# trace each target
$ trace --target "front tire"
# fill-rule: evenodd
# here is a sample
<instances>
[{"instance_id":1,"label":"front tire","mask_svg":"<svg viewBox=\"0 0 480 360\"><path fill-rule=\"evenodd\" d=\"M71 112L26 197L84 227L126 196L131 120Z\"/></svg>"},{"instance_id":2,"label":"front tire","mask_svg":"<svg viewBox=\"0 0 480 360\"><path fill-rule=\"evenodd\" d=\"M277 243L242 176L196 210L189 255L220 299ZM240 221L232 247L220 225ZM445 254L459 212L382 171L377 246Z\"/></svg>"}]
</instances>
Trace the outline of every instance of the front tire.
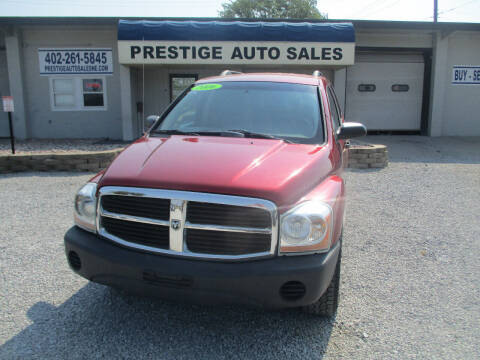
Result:
<instances>
[{"instance_id":1,"label":"front tire","mask_svg":"<svg viewBox=\"0 0 480 360\"><path fill-rule=\"evenodd\" d=\"M336 313L338 307L339 299L340 272L341 264L341 249L340 249L334 275L328 287L324 293L317 302L307 306L303 306L302 310L307 313L325 317L333 317Z\"/></svg>"}]
</instances>

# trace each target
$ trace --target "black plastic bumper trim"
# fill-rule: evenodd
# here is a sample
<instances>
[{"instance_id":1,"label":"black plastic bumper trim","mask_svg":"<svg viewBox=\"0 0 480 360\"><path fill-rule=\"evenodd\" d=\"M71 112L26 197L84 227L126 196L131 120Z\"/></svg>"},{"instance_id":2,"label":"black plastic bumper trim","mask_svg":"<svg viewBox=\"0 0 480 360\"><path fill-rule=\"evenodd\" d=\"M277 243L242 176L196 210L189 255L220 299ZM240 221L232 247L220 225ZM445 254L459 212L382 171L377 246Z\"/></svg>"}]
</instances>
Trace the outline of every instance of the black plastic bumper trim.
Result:
<instances>
[{"instance_id":1,"label":"black plastic bumper trim","mask_svg":"<svg viewBox=\"0 0 480 360\"><path fill-rule=\"evenodd\" d=\"M296 256L282 256L260 260L236 262L215 262L204 260L179 258L141 252L119 246L109 241L74 226L64 236L66 255L71 251L76 251L83 266L78 270L72 269L83 277L92 281L122 289L135 293L159 297L174 301L186 301L211 304L244 304L274 308L292 307L308 305L318 300L328 286L333 275L341 243L336 243L328 253ZM279 288L288 281L299 281L306 285L306 293L301 299L294 301L287 301L280 295Z\"/></svg>"}]
</instances>

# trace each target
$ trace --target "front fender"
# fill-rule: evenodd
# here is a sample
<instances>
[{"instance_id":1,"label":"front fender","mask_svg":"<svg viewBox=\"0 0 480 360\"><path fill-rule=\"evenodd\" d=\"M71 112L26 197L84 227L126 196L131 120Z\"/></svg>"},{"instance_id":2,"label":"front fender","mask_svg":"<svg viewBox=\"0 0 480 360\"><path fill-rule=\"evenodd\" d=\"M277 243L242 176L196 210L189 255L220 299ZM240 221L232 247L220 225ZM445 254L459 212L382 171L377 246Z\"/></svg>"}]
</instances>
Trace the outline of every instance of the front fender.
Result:
<instances>
[{"instance_id":1,"label":"front fender","mask_svg":"<svg viewBox=\"0 0 480 360\"><path fill-rule=\"evenodd\" d=\"M310 192L300 199L299 203L310 200L315 200L324 202L329 204L332 208L334 216L334 227L332 239L332 245L337 242L340 238L342 230L345 210L345 182L339 175L333 175L328 177L324 180Z\"/></svg>"}]
</instances>

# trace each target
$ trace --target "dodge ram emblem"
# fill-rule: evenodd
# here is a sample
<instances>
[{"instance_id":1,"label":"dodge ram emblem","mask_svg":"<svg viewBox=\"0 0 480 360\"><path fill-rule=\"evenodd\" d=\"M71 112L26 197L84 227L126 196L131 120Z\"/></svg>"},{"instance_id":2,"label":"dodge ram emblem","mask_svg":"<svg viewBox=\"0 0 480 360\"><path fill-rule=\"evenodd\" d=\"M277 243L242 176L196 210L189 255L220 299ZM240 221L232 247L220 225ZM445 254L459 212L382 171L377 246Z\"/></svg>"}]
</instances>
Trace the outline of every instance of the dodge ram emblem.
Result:
<instances>
[{"instance_id":1,"label":"dodge ram emblem","mask_svg":"<svg viewBox=\"0 0 480 360\"><path fill-rule=\"evenodd\" d=\"M171 228L174 230L178 230L180 227L180 220L172 220L171 223Z\"/></svg>"}]
</instances>

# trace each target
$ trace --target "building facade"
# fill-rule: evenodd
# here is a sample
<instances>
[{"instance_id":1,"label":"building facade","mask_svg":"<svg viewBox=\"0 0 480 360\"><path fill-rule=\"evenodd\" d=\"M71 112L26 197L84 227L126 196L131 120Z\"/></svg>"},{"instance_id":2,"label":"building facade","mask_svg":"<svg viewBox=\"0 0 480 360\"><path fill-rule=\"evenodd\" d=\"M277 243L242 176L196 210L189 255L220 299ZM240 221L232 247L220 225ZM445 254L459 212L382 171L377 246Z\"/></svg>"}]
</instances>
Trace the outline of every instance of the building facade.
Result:
<instances>
[{"instance_id":1,"label":"building facade","mask_svg":"<svg viewBox=\"0 0 480 360\"><path fill-rule=\"evenodd\" d=\"M226 69L245 72L288 72L309 74L318 69L332 81L347 120L363 122L371 132L418 134L433 136L480 136L480 24L367 21L311 22L307 23L278 21L258 22L230 22L218 23L218 19L180 19L173 21L166 19L153 19L149 21L122 20L117 18L0 18L0 96L13 96L15 109L12 116L16 138L103 138L133 140L142 134L144 116L160 114L175 97L196 79L218 74ZM0 136L8 136L7 113L1 112L0 117Z\"/></svg>"}]
</instances>

